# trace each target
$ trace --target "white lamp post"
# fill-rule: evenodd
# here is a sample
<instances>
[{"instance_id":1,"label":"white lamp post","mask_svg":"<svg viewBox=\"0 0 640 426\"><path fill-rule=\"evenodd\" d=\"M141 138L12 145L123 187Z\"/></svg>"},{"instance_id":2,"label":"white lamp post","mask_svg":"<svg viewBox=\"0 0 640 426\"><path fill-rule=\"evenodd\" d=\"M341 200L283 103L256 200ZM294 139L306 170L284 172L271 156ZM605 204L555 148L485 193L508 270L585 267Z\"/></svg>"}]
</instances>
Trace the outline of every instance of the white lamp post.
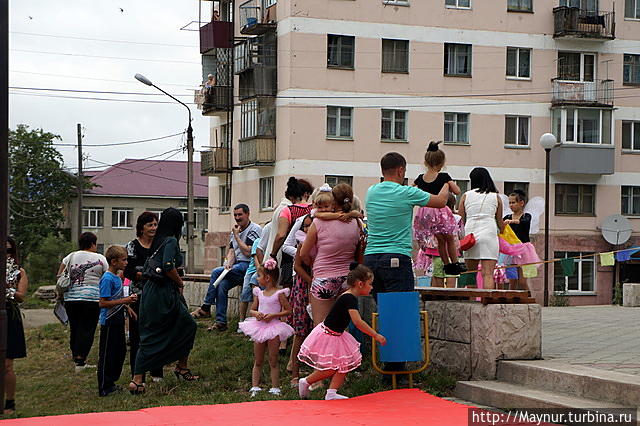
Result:
<instances>
[{"instance_id":1,"label":"white lamp post","mask_svg":"<svg viewBox=\"0 0 640 426\"><path fill-rule=\"evenodd\" d=\"M544 245L544 287L543 306L548 306L548 301L549 297L548 293L549 287L549 205L549 200L550 154L551 150L557 143L556 137L550 133L545 133L540 138L540 144L545 151L545 205L544 220L545 224Z\"/></svg>"}]
</instances>

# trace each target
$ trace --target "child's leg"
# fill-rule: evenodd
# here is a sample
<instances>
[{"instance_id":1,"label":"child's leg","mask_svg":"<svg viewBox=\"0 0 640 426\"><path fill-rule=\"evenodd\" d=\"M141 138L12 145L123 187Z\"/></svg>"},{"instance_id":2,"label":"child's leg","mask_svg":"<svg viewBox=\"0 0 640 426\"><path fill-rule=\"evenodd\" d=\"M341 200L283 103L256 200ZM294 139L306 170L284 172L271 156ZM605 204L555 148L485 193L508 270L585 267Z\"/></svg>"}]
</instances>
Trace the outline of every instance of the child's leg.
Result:
<instances>
[{"instance_id":1,"label":"child's leg","mask_svg":"<svg viewBox=\"0 0 640 426\"><path fill-rule=\"evenodd\" d=\"M336 372L333 376L330 383L329 389L334 389L335 391L339 390L342 385L344 382L346 377L346 373L342 373Z\"/></svg>"},{"instance_id":2,"label":"child's leg","mask_svg":"<svg viewBox=\"0 0 640 426\"><path fill-rule=\"evenodd\" d=\"M299 363L297 357L300 350L301 345L304 339L302 336L294 335L293 340L290 359L291 373L292 378L294 379L299 377Z\"/></svg>"},{"instance_id":3,"label":"child's leg","mask_svg":"<svg viewBox=\"0 0 640 426\"><path fill-rule=\"evenodd\" d=\"M265 350L267 346L267 342L262 343L254 342L254 364L252 372L252 387L255 387L259 386L261 376Z\"/></svg>"},{"instance_id":4,"label":"child's leg","mask_svg":"<svg viewBox=\"0 0 640 426\"><path fill-rule=\"evenodd\" d=\"M481 259L482 268L481 272L484 284L484 289L495 289L495 283L493 277L494 270L497 262L496 260Z\"/></svg>"},{"instance_id":5,"label":"child's leg","mask_svg":"<svg viewBox=\"0 0 640 426\"><path fill-rule=\"evenodd\" d=\"M437 241L438 251L442 260L445 265L449 264L452 261L449 256L449 249L445 234L436 234L435 236ZM457 256L456 259L457 261Z\"/></svg>"},{"instance_id":6,"label":"child's leg","mask_svg":"<svg viewBox=\"0 0 640 426\"><path fill-rule=\"evenodd\" d=\"M313 370L315 371L305 378L305 379L309 385L313 384L314 383L325 379L332 376L336 373L336 370Z\"/></svg>"},{"instance_id":7,"label":"child's leg","mask_svg":"<svg viewBox=\"0 0 640 426\"><path fill-rule=\"evenodd\" d=\"M98 387L100 396L104 396L112 392L115 386L115 382L119 379L126 354L126 345L124 331L124 324L118 324L120 325L101 326L100 334L99 357L98 370L97 374L98 378Z\"/></svg>"},{"instance_id":8,"label":"child's leg","mask_svg":"<svg viewBox=\"0 0 640 426\"><path fill-rule=\"evenodd\" d=\"M278 362L279 348L280 342L279 338L274 338L268 342L270 372L272 388L280 388L279 367Z\"/></svg>"}]
</instances>

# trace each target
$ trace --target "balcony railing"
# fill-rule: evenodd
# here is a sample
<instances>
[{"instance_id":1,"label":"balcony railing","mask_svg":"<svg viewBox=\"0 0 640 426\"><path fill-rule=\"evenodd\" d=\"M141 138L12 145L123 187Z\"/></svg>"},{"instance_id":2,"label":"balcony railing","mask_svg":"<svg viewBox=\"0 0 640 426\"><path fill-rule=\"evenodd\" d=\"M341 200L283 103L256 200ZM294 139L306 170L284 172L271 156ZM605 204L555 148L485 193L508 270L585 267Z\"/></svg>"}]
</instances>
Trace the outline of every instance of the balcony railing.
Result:
<instances>
[{"instance_id":1,"label":"balcony railing","mask_svg":"<svg viewBox=\"0 0 640 426\"><path fill-rule=\"evenodd\" d=\"M268 7L271 5L276 3L269 2L265 2L265 0L249 0L239 5L240 21L242 26L240 33L248 35L256 35L263 34L270 30L275 29L276 25L275 20L275 7Z\"/></svg>"},{"instance_id":2,"label":"balcony railing","mask_svg":"<svg viewBox=\"0 0 640 426\"><path fill-rule=\"evenodd\" d=\"M240 166L248 167L251 166L271 166L275 164L276 143L276 139L258 138L246 140L239 142L239 162Z\"/></svg>"},{"instance_id":3,"label":"balcony railing","mask_svg":"<svg viewBox=\"0 0 640 426\"><path fill-rule=\"evenodd\" d=\"M582 104L605 105L613 105L614 101L613 80L596 80L591 82L571 81L552 79L553 89L552 103L557 104Z\"/></svg>"},{"instance_id":4,"label":"balcony railing","mask_svg":"<svg viewBox=\"0 0 640 426\"><path fill-rule=\"evenodd\" d=\"M224 173L229 171L228 162L228 148L218 147L210 150L202 151L201 154L201 176L210 176L215 174Z\"/></svg>"},{"instance_id":5,"label":"balcony railing","mask_svg":"<svg viewBox=\"0 0 640 426\"><path fill-rule=\"evenodd\" d=\"M615 38L615 12L602 12L594 11L572 7L561 6L553 9L554 19L554 38L566 37L583 38L588 38L604 40L610 40Z\"/></svg>"},{"instance_id":6,"label":"balcony railing","mask_svg":"<svg viewBox=\"0 0 640 426\"><path fill-rule=\"evenodd\" d=\"M200 42L200 53L202 54L206 53L215 48L233 48L233 23L224 21L212 21L199 28Z\"/></svg>"}]
</instances>

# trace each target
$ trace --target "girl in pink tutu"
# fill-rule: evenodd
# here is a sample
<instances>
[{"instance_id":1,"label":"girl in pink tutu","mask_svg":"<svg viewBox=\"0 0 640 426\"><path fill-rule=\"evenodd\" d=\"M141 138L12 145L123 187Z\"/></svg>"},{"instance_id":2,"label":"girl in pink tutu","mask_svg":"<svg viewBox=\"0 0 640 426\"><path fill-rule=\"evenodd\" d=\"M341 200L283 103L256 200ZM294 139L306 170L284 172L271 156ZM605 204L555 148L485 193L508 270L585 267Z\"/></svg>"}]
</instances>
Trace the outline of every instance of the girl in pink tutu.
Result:
<instances>
[{"instance_id":1,"label":"girl in pink tutu","mask_svg":"<svg viewBox=\"0 0 640 426\"><path fill-rule=\"evenodd\" d=\"M265 289L253 288L254 300L249 313L251 317L239 323L240 330L254 341L254 354L255 358L252 373L252 386L250 390L252 398L263 389L259 388L265 352L268 346L272 388L268 392L275 395L281 395L278 359L280 341L286 341L294 332L293 328L279 319L291 315L291 308L287 299L289 295L289 289L278 288L279 271L276 261L273 259L269 259L257 269L258 279L258 284Z\"/></svg>"},{"instance_id":2,"label":"girl in pink tutu","mask_svg":"<svg viewBox=\"0 0 640 426\"><path fill-rule=\"evenodd\" d=\"M354 262L347 277L347 284L350 288L340 295L324 321L316 326L302 344L297 358L315 369L313 373L305 378L300 379L298 385L300 398L307 398L311 392L309 388L312 384L327 378L331 377L331 382L325 396L325 400L347 399L348 397L336 393L343 383L348 372L355 369L361 364L362 356L359 349L360 345L346 330L350 321L365 334L372 336L382 345L386 344L386 338L374 330L359 315L357 296L366 296L372 291L373 273L369 268Z\"/></svg>"},{"instance_id":3,"label":"girl in pink tutu","mask_svg":"<svg viewBox=\"0 0 640 426\"><path fill-rule=\"evenodd\" d=\"M414 238L420 243L426 242L430 236L435 236L438 244L438 251L444 264L444 272L448 275L457 275L467 270L465 264L458 261L457 251L455 243L454 236L458 229L458 223L449 207L439 208L421 207L416 214L414 222ZM449 174L441 171L445 163L445 153L437 147L441 141L437 142L431 141L425 154L425 164L427 172L418 176L414 182L415 186L433 195L437 195L444 185L448 185L451 192L457 195L461 192L459 187L452 179Z\"/></svg>"}]
</instances>

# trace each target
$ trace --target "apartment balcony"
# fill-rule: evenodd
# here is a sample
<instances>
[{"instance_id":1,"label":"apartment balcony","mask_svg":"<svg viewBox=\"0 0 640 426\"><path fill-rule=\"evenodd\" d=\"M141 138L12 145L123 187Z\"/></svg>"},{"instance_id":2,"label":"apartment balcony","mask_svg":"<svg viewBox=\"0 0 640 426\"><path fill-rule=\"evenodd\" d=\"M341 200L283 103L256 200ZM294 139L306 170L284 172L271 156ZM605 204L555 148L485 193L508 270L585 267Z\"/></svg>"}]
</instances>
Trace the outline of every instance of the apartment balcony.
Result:
<instances>
[{"instance_id":1,"label":"apartment balcony","mask_svg":"<svg viewBox=\"0 0 640 426\"><path fill-rule=\"evenodd\" d=\"M564 143L557 146L552 149L550 155L550 168L549 170L551 174L575 174L598 175L609 175L614 173L615 157L615 147L611 144Z\"/></svg>"},{"instance_id":2,"label":"apartment balcony","mask_svg":"<svg viewBox=\"0 0 640 426\"><path fill-rule=\"evenodd\" d=\"M612 106L614 102L614 80L578 81L570 81L557 79L552 79L553 88L552 103L555 106L563 105L594 106Z\"/></svg>"},{"instance_id":3,"label":"apartment balcony","mask_svg":"<svg viewBox=\"0 0 640 426\"><path fill-rule=\"evenodd\" d=\"M200 42L200 53L204 54L211 51L212 49L221 48L233 48L233 23L224 21L212 21L199 28Z\"/></svg>"},{"instance_id":4,"label":"apartment balcony","mask_svg":"<svg viewBox=\"0 0 640 426\"><path fill-rule=\"evenodd\" d=\"M601 12L582 9L575 7L560 6L553 9L554 21L554 38L569 38L590 39L596 41L605 41L615 39L615 12Z\"/></svg>"},{"instance_id":5,"label":"apartment balcony","mask_svg":"<svg viewBox=\"0 0 640 426\"><path fill-rule=\"evenodd\" d=\"M275 68L277 64L277 40L275 34L272 33L246 39L238 43L234 47L234 70L235 74L240 74L248 70L260 67L270 67Z\"/></svg>"},{"instance_id":6,"label":"apartment balcony","mask_svg":"<svg viewBox=\"0 0 640 426\"><path fill-rule=\"evenodd\" d=\"M271 2L267 0L248 0L239 6L241 28L240 33L246 35L260 35L276 29L277 25L275 18L275 2Z\"/></svg>"},{"instance_id":7,"label":"apartment balcony","mask_svg":"<svg viewBox=\"0 0 640 426\"><path fill-rule=\"evenodd\" d=\"M244 167L272 166L275 164L276 156L276 142L275 138L270 138L256 137L244 140L240 140L239 145L239 166Z\"/></svg>"},{"instance_id":8,"label":"apartment balcony","mask_svg":"<svg viewBox=\"0 0 640 426\"><path fill-rule=\"evenodd\" d=\"M230 170L229 166L228 157L229 149L222 147L217 147L210 150L202 151L201 154L201 176L210 176L227 172Z\"/></svg>"}]
</instances>

